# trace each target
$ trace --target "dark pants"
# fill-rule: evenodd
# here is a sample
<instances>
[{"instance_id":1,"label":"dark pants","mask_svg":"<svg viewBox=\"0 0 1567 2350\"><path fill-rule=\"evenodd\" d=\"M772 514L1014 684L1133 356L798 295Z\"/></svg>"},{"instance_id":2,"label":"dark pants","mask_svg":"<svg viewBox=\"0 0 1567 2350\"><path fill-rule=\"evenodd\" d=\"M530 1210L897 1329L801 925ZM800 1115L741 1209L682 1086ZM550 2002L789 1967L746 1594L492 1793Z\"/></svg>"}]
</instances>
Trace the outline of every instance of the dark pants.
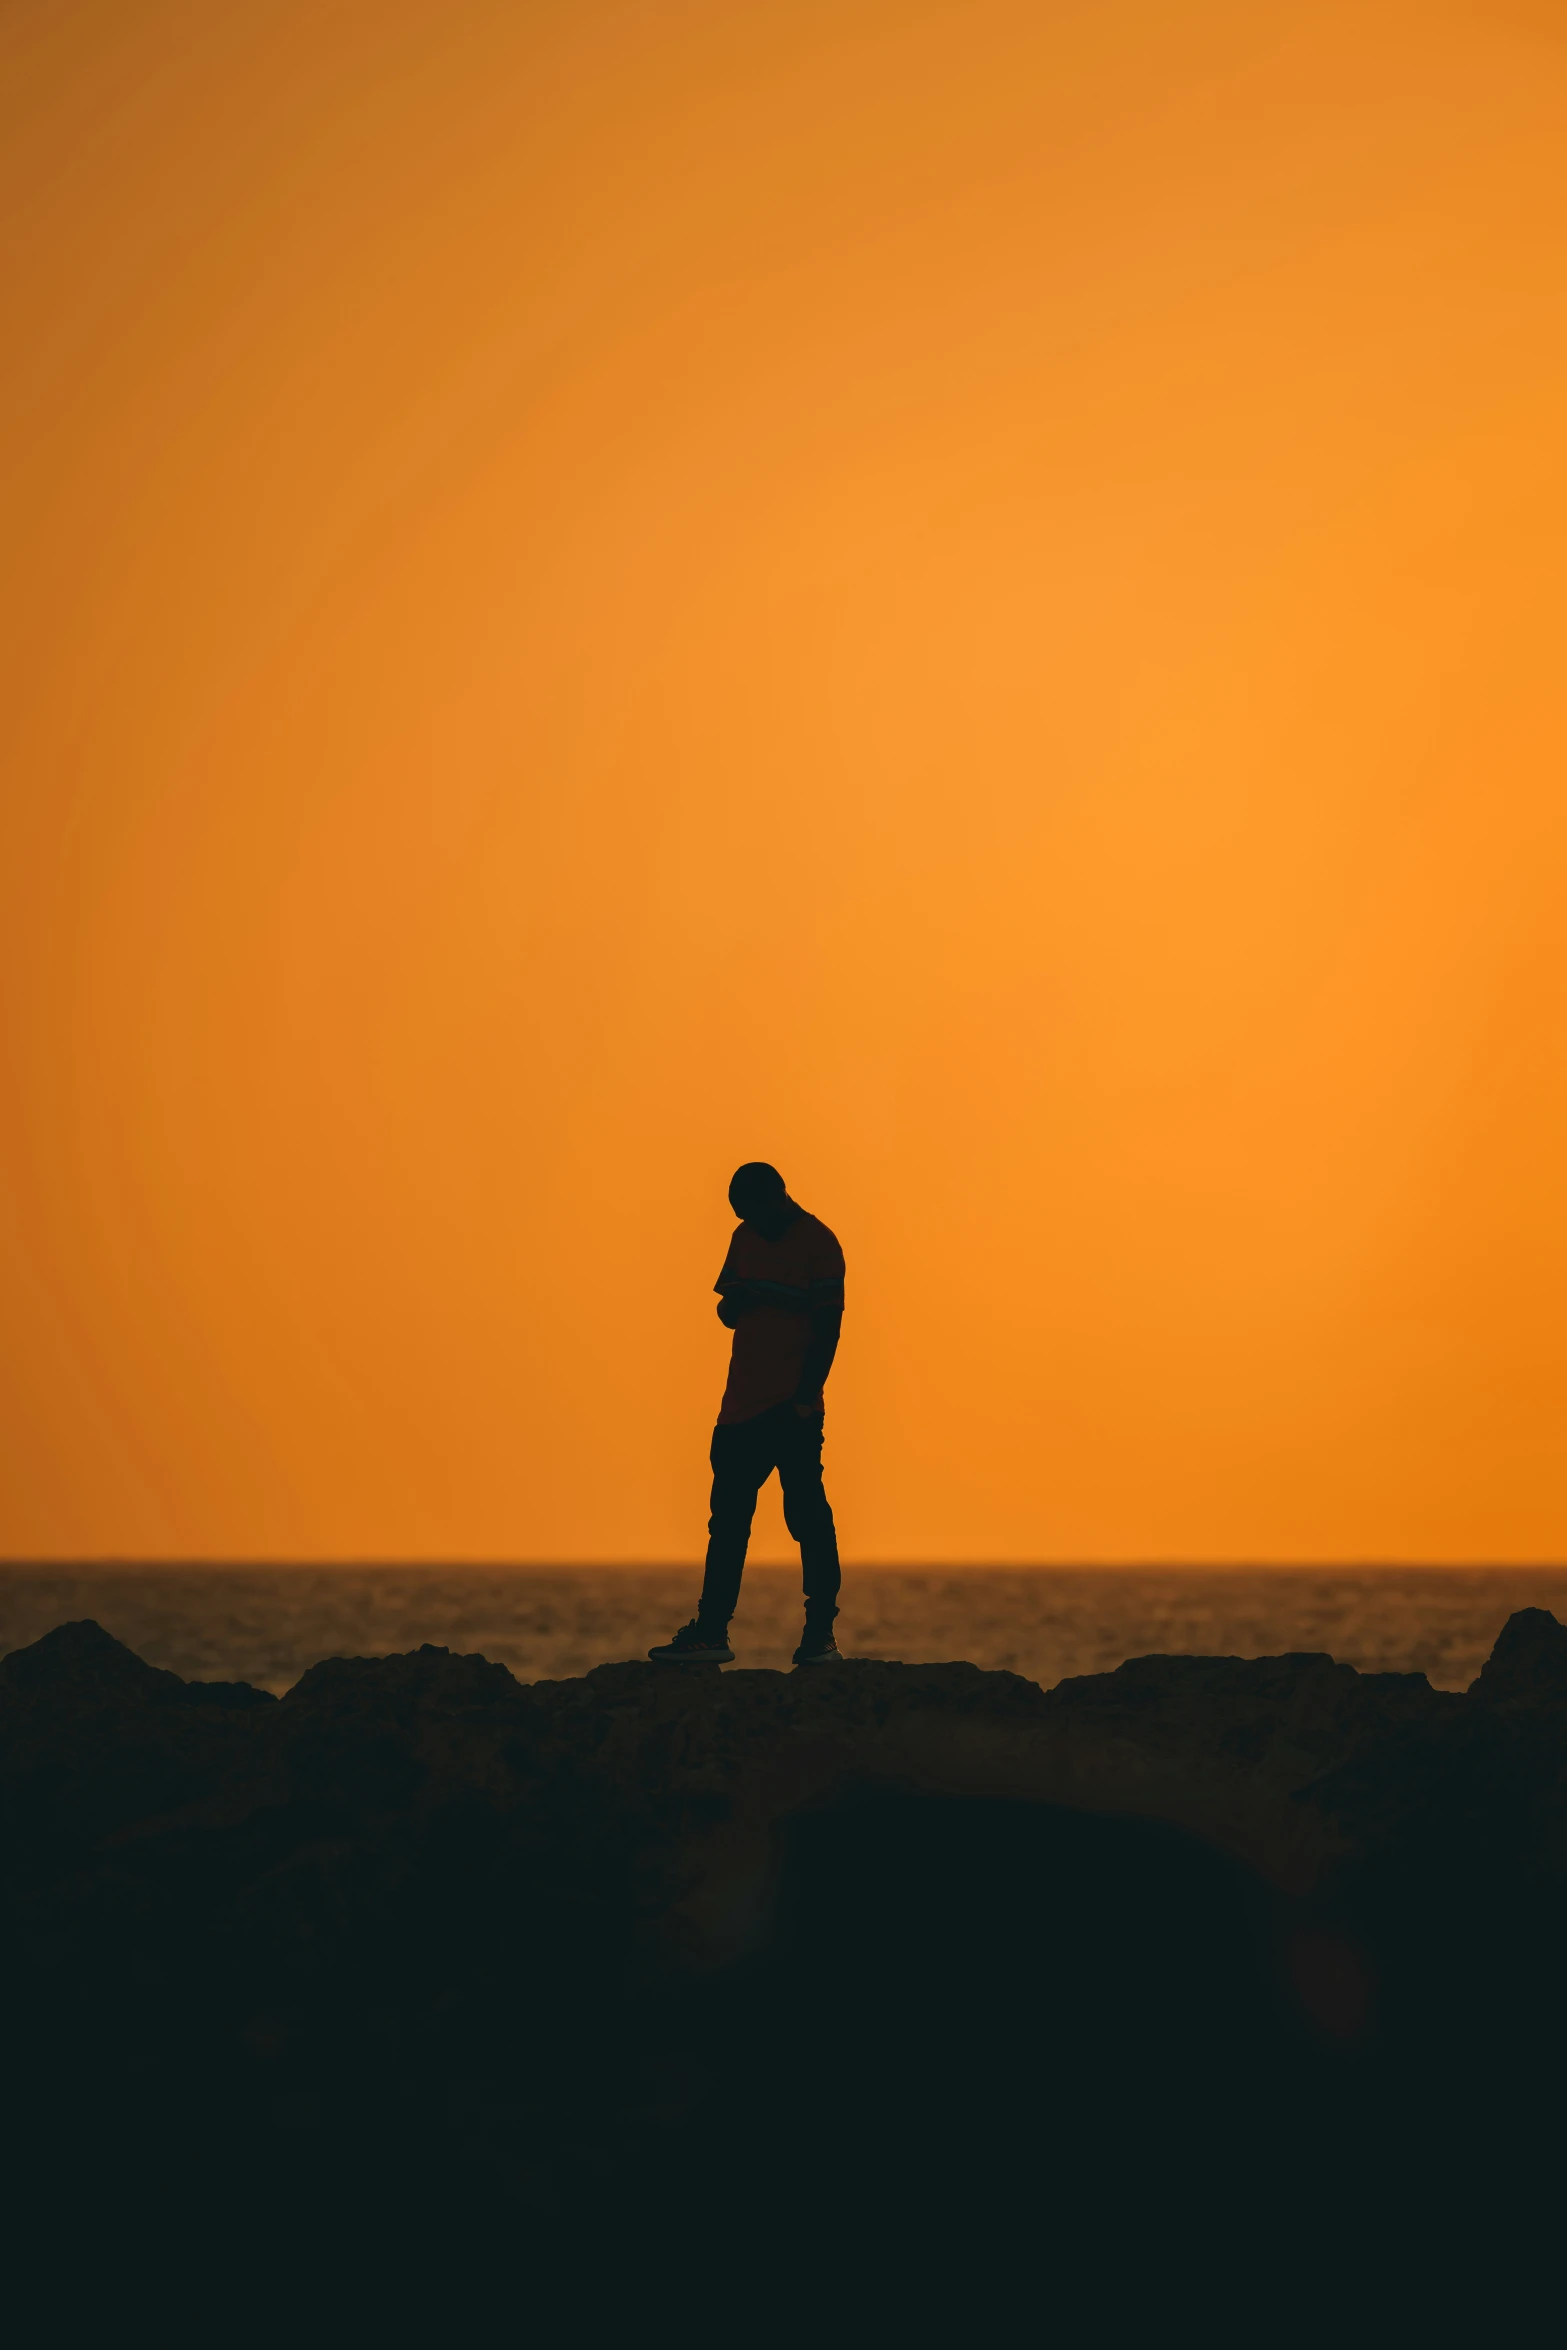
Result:
<instances>
[{"instance_id":1,"label":"dark pants","mask_svg":"<svg viewBox=\"0 0 1567 2350\"><path fill-rule=\"evenodd\" d=\"M699 1618L704 1628L725 1628L737 1603L757 1495L775 1468L780 1475L786 1526L800 1546L807 1622L828 1625L836 1617L840 1572L834 1520L822 1483L823 1413L801 1418L787 1402L746 1421L715 1426L710 1454L713 1477L709 1538Z\"/></svg>"}]
</instances>

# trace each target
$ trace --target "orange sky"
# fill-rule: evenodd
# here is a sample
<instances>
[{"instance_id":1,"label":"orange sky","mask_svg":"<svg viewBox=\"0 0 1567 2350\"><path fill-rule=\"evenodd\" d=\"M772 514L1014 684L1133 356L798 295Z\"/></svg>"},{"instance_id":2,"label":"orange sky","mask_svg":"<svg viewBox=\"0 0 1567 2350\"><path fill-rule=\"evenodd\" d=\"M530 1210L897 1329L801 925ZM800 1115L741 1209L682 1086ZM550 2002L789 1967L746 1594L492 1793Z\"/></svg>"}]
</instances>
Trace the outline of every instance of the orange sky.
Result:
<instances>
[{"instance_id":1,"label":"orange sky","mask_svg":"<svg viewBox=\"0 0 1567 2350\"><path fill-rule=\"evenodd\" d=\"M4 687L0 1550L9 1555L684 1558L700 1548L706 1438L728 1343L710 1308L734 1163L772 1157L846 1244L851 1309L830 1399L829 1481L850 1559L1525 1559L1567 1556L1561 1413L1567 1322L1562 576L1567 510L1567 21L1549 0L550 0L5 0L0 9Z\"/></svg>"}]
</instances>

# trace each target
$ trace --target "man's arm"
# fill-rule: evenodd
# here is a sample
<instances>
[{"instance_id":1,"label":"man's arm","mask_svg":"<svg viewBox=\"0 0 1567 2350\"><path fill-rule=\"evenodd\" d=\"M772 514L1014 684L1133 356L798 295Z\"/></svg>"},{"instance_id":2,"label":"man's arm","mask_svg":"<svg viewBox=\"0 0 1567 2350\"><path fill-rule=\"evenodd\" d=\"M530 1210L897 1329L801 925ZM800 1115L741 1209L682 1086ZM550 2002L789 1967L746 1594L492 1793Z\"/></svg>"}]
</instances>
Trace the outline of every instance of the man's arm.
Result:
<instances>
[{"instance_id":1,"label":"man's arm","mask_svg":"<svg viewBox=\"0 0 1567 2350\"><path fill-rule=\"evenodd\" d=\"M811 1333L793 1401L795 1411L803 1416L813 1414L819 1407L817 1399L828 1375L839 1343L843 1311L842 1297L818 1305L811 1314Z\"/></svg>"},{"instance_id":2,"label":"man's arm","mask_svg":"<svg viewBox=\"0 0 1567 2350\"><path fill-rule=\"evenodd\" d=\"M798 1284L773 1282L762 1279L728 1279L716 1285L719 1289L718 1318L732 1329L743 1314L765 1306L772 1306L787 1312L815 1312L809 1293Z\"/></svg>"}]
</instances>

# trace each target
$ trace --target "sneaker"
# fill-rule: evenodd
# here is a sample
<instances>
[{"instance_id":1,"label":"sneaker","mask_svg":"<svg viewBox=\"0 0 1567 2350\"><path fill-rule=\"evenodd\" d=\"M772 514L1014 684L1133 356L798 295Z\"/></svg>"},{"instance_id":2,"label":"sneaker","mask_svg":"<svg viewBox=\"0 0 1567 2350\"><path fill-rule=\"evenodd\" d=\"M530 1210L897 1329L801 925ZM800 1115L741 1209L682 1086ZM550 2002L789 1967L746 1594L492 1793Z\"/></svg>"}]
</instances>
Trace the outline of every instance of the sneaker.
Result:
<instances>
[{"instance_id":1,"label":"sneaker","mask_svg":"<svg viewBox=\"0 0 1567 2350\"><path fill-rule=\"evenodd\" d=\"M842 1661L831 1626L817 1631L807 1626L799 1646L794 1653L793 1662L796 1666L827 1664Z\"/></svg>"},{"instance_id":2,"label":"sneaker","mask_svg":"<svg viewBox=\"0 0 1567 2350\"><path fill-rule=\"evenodd\" d=\"M649 1660L682 1663L691 1662L723 1664L734 1661L734 1654L726 1633L711 1633L694 1620L679 1630L669 1642L652 1648L648 1651Z\"/></svg>"}]
</instances>

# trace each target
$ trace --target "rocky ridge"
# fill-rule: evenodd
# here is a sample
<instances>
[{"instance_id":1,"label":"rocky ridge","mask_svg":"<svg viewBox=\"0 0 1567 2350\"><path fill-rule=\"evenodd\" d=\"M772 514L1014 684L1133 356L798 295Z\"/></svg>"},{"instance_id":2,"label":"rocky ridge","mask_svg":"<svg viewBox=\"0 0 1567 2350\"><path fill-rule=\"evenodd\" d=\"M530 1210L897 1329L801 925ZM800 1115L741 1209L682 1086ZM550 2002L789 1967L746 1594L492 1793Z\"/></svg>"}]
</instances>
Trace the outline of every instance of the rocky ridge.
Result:
<instances>
[{"instance_id":1,"label":"rocky ridge","mask_svg":"<svg viewBox=\"0 0 1567 2350\"><path fill-rule=\"evenodd\" d=\"M1537 2079L1565 2078L1551 1986L1567 1948L1567 1628L1529 1609L1512 1617L1467 1696L1307 1654L1253 1660L1155 1656L1052 1689L969 1666L859 1662L798 1675L608 1664L579 1680L520 1686L502 1666L440 1650L318 1664L280 1701L240 1684L188 1684L141 1661L93 1623L67 1625L0 1662L0 1783L8 2012L25 2020L14 2085L30 2139L80 2194L124 2202L124 2172L199 2204L225 2179L209 2234L262 2207L294 2242L346 2175L360 2228L403 2209L473 2212L540 2255L611 2232L624 2248L686 2224L694 2200L736 2227L735 2164L791 2190L822 2132L861 2147L881 2225L913 2228L937 2181L970 2226L1046 2180L1078 2235L1098 2224L1053 2146L1024 2148L1000 2114L1032 2098L1096 2143L1106 2094L1153 2118L1174 2097L1201 2116L1186 2133L1244 2201L1255 2165L1235 2166L1238 2135L1269 2147L1317 2216L1328 2145L1347 2195L1369 2129L1420 2177L1431 2130L1450 2143L1449 2087L1504 2113L1521 2032ZM815 2049L853 2035L865 2052L856 2080L802 2105ZM1007 2155L951 2169L954 2143L975 2138Z\"/></svg>"}]
</instances>

